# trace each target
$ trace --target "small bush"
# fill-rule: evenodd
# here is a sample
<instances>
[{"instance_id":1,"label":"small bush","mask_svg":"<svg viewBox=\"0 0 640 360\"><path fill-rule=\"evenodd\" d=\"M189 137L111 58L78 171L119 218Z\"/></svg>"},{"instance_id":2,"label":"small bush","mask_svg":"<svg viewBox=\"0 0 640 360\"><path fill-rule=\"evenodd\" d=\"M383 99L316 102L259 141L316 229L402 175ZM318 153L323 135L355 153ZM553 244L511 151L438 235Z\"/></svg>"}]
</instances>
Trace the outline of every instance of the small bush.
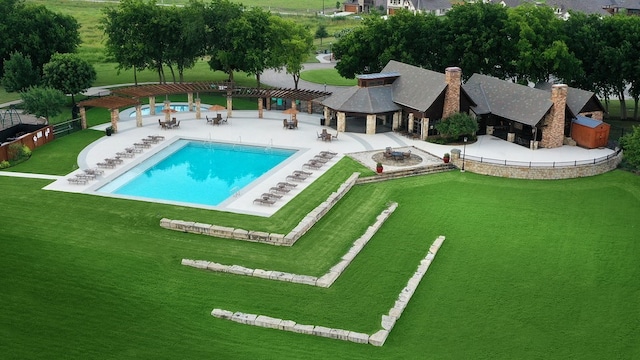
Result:
<instances>
[{"instance_id":1,"label":"small bush","mask_svg":"<svg viewBox=\"0 0 640 360\"><path fill-rule=\"evenodd\" d=\"M5 169L10 167L11 165L8 161L4 160L5 161L0 162L0 169Z\"/></svg>"}]
</instances>

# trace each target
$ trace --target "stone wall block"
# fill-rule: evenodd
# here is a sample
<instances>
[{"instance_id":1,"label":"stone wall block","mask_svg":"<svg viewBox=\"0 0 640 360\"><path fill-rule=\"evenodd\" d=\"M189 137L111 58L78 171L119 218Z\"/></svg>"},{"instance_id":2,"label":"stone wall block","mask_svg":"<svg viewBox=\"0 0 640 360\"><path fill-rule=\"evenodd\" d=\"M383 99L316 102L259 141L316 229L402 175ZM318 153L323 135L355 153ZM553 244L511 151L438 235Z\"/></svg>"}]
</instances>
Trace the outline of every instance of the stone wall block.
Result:
<instances>
[{"instance_id":1,"label":"stone wall block","mask_svg":"<svg viewBox=\"0 0 640 360\"><path fill-rule=\"evenodd\" d=\"M314 334L314 326L312 325L295 324L293 328L293 332L312 335Z\"/></svg>"},{"instance_id":2,"label":"stone wall block","mask_svg":"<svg viewBox=\"0 0 640 360\"><path fill-rule=\"evenodd\" d=\"M356 332L351 331L348 336L348 340L355 343L367 344L369 341L369 335L367 334Z\"/></svg>"},{"instance_id":3,"label":"stone wall block","mask_svg":"<svg viewBox=\"0 0 640 360\"><path fill-rule=\"evenodd\" d=\"M210 262L207 266L207 270L219 272L228 272L229 268L229 266L221 264L214 262Z\"/></svg>"},{"instance_id":4,"label":"stone wall block","mask_svg":"<svg viewBox=\"0 0 640 360\"><path fill-rule=\"evenodd\" d=\"M237 265L233 265L228 268L227 272L230 273L238 275L252 276L254 271L253 269L252 269Z\"/></svg>"},{"instance_id":5,"label":"stone wall block","mask_svg":"<svg viewBox=\"0 0 640 360\"><path fill-rule=\"evenodd\" d=\"M208 234L209 230L211 226L210 224L206 224L202 223L194 222L193 226L189 229L189 232L200 234Z\"/></svg>"},{"instance_id":6,"label":"stone wall block","mask_svg":"<svg viewBox=\"0 0 640 360\"><path fill-rule=\"evenodd\" d=\"M284 238L285 236L284 234L270 233L269 236L269 240L270 242L280 244L284 242Z\"/></svg>"},{"instance_id":7,"label":"stone wall block","mask_svg":"<svg viewBox=\"0 0 640 360\"><path fill-rule=\"evenodd\" d=\"M211 313L211 315L217 318L226 319L231 319L232 315L233 317L233 312L221 309L213 309Z\"/></svg>"},{"instance_id":8,"label":"stone wall block","mask_svg":"<svg viewBox=\"0 0 640 360\"><path fill-rule=\"evenodd\" d=\"M382 315L381 322L381 326L384 330L391 331L395 324L397 320L397 318L392 316L386 315Z\"/></svg>"},{"instance_id":9,"label":"stone wall block","mask_svg":"<svg viewBox=\"0 0 640 360\"><path fill-rule=\"evenodd\" d=\"M207 268L210 263L209 261L201 260L195 260L193 266L193 267L201 269L207 269Z\"/></svg>"},{"instance_id":10,"label":"stone wall block","mask_svg":"<svg viewBox=\"0 0 640 360\"><path fill-rule=\"evenodd\" d=\"M160 226L167 229L171 229L171 219L163 218L160 221Z\"/></svg>"},{"instance_id":11,"label":"stone wall block","mask_svg":"<svg viewBox=\"0 0 640 360\"><path fill-rule=\"evenodd\" d=\"M397 319L401 317L402 313L402 309L396 308L394 307L389 310L389 316L394 317Z\"/></svg>"},{"instance_id":12,"label":"stone wall block","mask_svg":"<svg viewBox=\"0 0 640 360\"><path fill-rule=\"evenodd\" d=\"M350 331L342 329L334 329L335 333L336 339L347 341L349 340L349 335Z\"/></svg>"},{"instance_id":13,"label":"stone wall block","mask_svg":"<svg viewBox=\"0 0 640 360\"><path fill-rule=\"evenodd\" d=\"M331 336L331 329L326 327L320 326L315 326L313 331L313 335L330 338Z\"/></svg>"},{"instance_id":14,"label":"stone wall block","mask_svg":"<svg viewBox=\"0 0 640 360\"><path fill-rule=\"evenodd\" d=\"M194 266L195 264L195 260L187 259L182 259L181 261L181 265L188 266Z\"/></svg>"},{"instance_id":15,"label":"stone wall block","mask_svg":"<svg viewBox=\"0 0 640 360\"><path fill-rule=\"evenodd\" d=\"M379 331L369 337L369 342L371 345L378 346L383 346L389 334L390 333L386 330L379 330Z\"/></svg>"},{"instance_id":16,"label":"stone wall block","mask_svg":"<svg viewBox=\"0 0 640 360\"><path fill-rule=\"evenodd\" d=\"M265 242L269 240L269 233L261 231L249 231L248 235L251 240L255 240L261 242Z\"/></svg>"},{"instance_id":17,"label":"stone wall block","mask_svg":"<svg viewBox=\"0 0 640 360\"><path fill-rule=\"evenodd\" d=\"M249 233L247 230L241 229L234 229L233 232L233 237L234 239L249 240Z\"/></svg>"},{"instance_id":18,"label":"stone wall block","mask_svg":"<svg viewBox=\"0 0 640 360\"><path fill-rule=\"evenodd\" d=\"M270 271L259 269L255 269L252 275L255 277L266 279L270 279L270 277L272 273L272 271Z\"/></svg>"},{"instance_id":19,"label":"stone wall block","mask_svg":"<svg viewBox=\"0 0 640 360\"><path fill-rule=\"evenodd\" d=\"M296 324L296 322L289 320L282 320L279 326L280 331L281 330L288 331L294 331L294 328Z\"/></svg>"}]
</instances>

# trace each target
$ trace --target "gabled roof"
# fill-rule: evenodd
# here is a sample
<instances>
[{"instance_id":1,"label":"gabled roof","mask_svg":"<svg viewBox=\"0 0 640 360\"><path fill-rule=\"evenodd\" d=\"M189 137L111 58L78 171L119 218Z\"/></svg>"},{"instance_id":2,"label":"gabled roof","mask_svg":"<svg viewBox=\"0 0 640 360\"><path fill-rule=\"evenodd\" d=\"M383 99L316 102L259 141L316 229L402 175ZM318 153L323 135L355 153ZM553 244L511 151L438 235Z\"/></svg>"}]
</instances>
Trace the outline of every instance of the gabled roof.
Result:
<instances>
[{"instance_id":1,"label":"gabled roof","mask_svg":"<svg viewBox=\"0 0 640 360\"><path fill-rule=\"evenodd\" d=\"M337 111L356 113L372 114L398 111L400 108L392 100L392 85L384 85L386 86L362 87L355 86L347 88L340 92L335 93L323 101L322 104Z\"/></svg>"},{"instance_id":2,"label":"gabled roof","mask_svg":"<svg viewBox=\"0 0 640 360\"><path fill-rule=\"evenodd\" d=\"M462 87L476 104L480 104L482 112L488 110L491 114L528 125L533 126L537 125L544 117L551 108L553 104L550 98L550 93L546 91L517 84L496 78L475 73Z\"/></svg>"},{"instance_id":3,"label":"gabled roof","mask_svg":"<svg viewBox=\"0 0 640 360\"><path fill-rule=\"evenodd\" d=\"M605 123L599 120L582 116L577 116L576 118L572 120L574 123L591 128L595 128Z\"/></svg>"},{"instance_id":4,"label":"gabled roof","mask_svg":"<svg viewBox=\"0 0 640 360\"><path fill-rule=\"evenodd\" d=\"M381 72L397 72L402 75L391 84L393 92L392 97L393 102L422 112L426 112L436 100L446 89L445 76L444 74L391 60L384 68Z\"/></svg>"},{"instance_id":5,"label":"gabled roof","mask_svg":"<svg viewBox=\"0 0 640 360\"><path fill-rule=\"evenodd\" d=\"M592 111L592 109L585 109L589 102L593 100L592 106L597 106L600 110L604 112L604 108L593 92L588 91L576 88L568 87L567 90L567 105L573 114L578 114L585 111ZM535 85L536 88L547 91L551 91L552 84L548 82L540 83Z\"/></svg>"},{"instance_id":6,"label":"gabled roof","mask_svg":"<svg viewBox=\"0 0 640 360\"><path fill-rule=\"evenodd\" d=\"M582 12L586 14L595 14L606 15L610 14L603 8L606 6L611 4L612 0L587 0L589 1L581 0L547 0L546 3L547 5L555 8L559 8L564 11L572 10Z\"/></svg>"},{"instance_id":7,"label":"gabled roof","mask_svg":"<svg viewBox=\"0 0 640 360\"><path fill-rule=\"evenodd\" d=\"M451 9L452 7L451 1L447 0L411 0L415 9L418 10L427 10L432 11L446 9Z\"/></svg>"}]
</instances>

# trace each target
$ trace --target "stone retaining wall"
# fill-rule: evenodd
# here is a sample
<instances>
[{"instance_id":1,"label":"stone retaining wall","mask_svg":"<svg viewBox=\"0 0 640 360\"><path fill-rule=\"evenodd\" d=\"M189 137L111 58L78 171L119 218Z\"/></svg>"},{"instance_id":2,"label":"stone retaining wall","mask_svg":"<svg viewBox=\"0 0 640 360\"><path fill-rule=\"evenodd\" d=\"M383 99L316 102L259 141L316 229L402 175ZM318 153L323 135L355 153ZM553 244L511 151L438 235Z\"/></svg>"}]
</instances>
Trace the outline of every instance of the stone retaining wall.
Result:
<instances>
[{"instance_id":1,"label":"stone retaining wall","mask_svg":"<svg viewBox=\"0 0 640 360\"><path fill-rule=\"evenodd\" d=\"M336 265L320 278L313 276L296 274L272 270L254 269L248 268L238 265L225 265L204 260L200 260L182 259L181 264L187 266L213 271L230 273L239 275L252 276L266 279L290 282L326 288L330 287L345 270L393 212L397 207L397 203L391 203L381 214L377 216L375 223L368 227L364 234L354 242L352 246Z\"/></svg>"},{"instance_id":2,"label":"stone retaining wall","mask_svg":"<svg viewBox=\"0 0 640 360\"><path fill-rule=\"evenodd\" d=\"M164 218L160 220L160 226L167 229L230 239L258 242L275 245L286 246L291 246L301 237L335 205L354 185L360 174L356 172L349 177L344 183L323 202L310 212L287 234L268 233L262 231L248 230L209 224L180 220L175 220Z\"/></svg>"},{"instance_id":3,"label":"stone retaining wall","mask_svg":"<svg viewBox=\"0 0 640 360\"><path fill-rule=\"evenodd\" d=\"M217 318L229 320L244 324L300 333L365 344L370 344L376 346L383 346L385 342L396 322L400 317L428 269L442 244L445 239L445 236L440 236L432 244L425 258L421 261L412 277L408 280L407 285L403 288L393 306L388 313L381 316L381 329L371 335L359 332L351 331L343 329L337 329L314 325L299 324L294 321L275 318L264 315L250 314L239 312L234 312L217 308L212 310L211 315Z\"/></svg>"},{"instance_id":4,"label":"stone retaining wall","mask_svg":"<svg viewBox=\"0 0 640 360\"><path fill-rule=\"evenodd\" d=\"M465 170L470 172L485 175L510 178L529 179L566 179L593 176L608 172L616 168L621 161L623 156L622 151L611 158L595 164L560 167L540 167L536 166L532 167L525 166L503 165L476 161L468 159L465 160ZM454 155L452 158L452 163L461 169L463 160Z\"/></svg>"}]
</instances>

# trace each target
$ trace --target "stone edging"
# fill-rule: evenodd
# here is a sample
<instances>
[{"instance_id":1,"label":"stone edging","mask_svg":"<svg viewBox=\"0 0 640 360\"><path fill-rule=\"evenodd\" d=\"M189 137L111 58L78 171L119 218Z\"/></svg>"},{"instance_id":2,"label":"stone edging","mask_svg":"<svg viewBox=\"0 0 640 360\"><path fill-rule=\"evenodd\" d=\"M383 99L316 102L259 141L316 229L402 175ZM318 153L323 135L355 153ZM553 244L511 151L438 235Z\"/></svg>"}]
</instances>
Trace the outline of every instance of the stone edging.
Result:
<instances>
[{"instance_id":1,"label":"stone edging","mask_svg":"<svg viewBox=\"0 0 640 360\"><path fill-rule=\"evenodd\" d=\"M361 173L355 172L344 183L323 202L306 215L288 234L269 233L260 231L240 229L216 225L179 220L175 220L164 218L160 220L160 226L166 229L178 231L212 236L222 238L258 242L274 245L287 246L292 246L301 237L335 205L353 186Z\"/></svg>"},{"instance_id":2,"label":"stone edging","mask_svg":"<svg viewBox=\"0 0 640 360\"><path fill-rule=\"evenodd\" d=\"M277 271L247 268L239 265L225 265L204 260L198 260L182 259L181 264L187 266L219 272L223 272L241 275L252 276L266 279L297 283L302 284L326 288L330 287L350 264L373 236L380 228L397 207L397 203L391 203L381 214L377 216L375 223L368 227L364 234L354 242L351 248L341 258L339 262L320 278L313 276L295 274Z\"/></svg>"},{"instance_id":3,"label":"stone edging","mask_svg":"<svg viewBox=\"0 0 640 360\"><path fill-rule=\"evenodd\" d=\"M218 318L229 320L244 324L295 332L300 333L365 344L367 343L376 346L383 346L390 332L393 328L396 322L401 316L403 312L423 277L427 271L445 238L444 236L439 236L432 244L426 256L420 263L413 276L408 280L407 284L401 291L393 306L387 314L382 315L381 320L381 329L372 335L341 329L336 329L315 325L307 325L299 324L294 321L275 318L263 315L249 314L238 312L233 312L222 309L213 309L211 315Z\"/></svg>"}]
</instances>

